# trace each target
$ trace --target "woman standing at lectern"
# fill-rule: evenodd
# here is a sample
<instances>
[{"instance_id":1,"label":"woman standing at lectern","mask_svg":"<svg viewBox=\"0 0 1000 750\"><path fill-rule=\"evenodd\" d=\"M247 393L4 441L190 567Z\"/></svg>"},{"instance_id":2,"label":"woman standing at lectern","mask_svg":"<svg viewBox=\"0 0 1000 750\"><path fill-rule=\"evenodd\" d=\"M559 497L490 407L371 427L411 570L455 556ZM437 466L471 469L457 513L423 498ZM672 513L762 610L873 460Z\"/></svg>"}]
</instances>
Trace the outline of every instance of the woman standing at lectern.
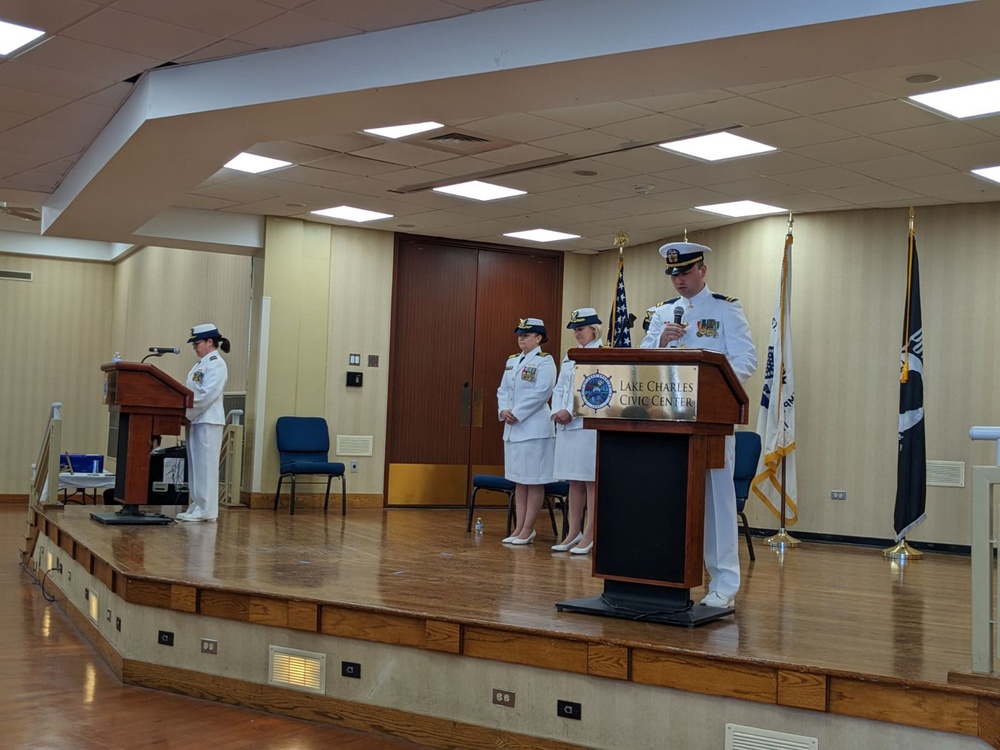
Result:
<instances>
[{"instance_id":1,"label":"woman standing at lectern","mask_svg":"<svg viewBox=\"0 0 1000 750\"><path fill-rule=\"evenodd\" d=\"M228 375L227 366L219 350L226 353L230 352L230 343L218 330L214 324L209 323L193 326L188 343L192 344L198 361L188 374L186 385L194 394L194 405L187 410L187 458L189 501L187 510L176 515L177 520L192 522L215 521L218 515L219 464L225 421L223 394Z\"/></svg>"}]
</instances>

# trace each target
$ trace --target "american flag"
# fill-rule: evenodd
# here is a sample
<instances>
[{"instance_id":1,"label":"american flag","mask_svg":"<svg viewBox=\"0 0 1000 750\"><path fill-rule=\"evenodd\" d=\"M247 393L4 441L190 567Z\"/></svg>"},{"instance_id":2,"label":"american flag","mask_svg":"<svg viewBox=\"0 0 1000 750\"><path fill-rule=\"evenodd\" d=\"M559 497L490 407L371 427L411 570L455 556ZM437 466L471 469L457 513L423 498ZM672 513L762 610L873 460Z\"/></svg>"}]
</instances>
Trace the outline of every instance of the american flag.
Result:
<instances>
[{"instance_id":1,"label":"american flag","mask_svg":"<svg viewBox=\"0 0 1000 750\"><path fill-rule=\"evenodd\" d=\"M608 334L608 345L615 348L632 348L630 329L635 318L629 315L627 304L624 274L624 254L620 249L618 263L618 271L614 306L610 316L611 323Z\"/></svg>"}]
</instances>

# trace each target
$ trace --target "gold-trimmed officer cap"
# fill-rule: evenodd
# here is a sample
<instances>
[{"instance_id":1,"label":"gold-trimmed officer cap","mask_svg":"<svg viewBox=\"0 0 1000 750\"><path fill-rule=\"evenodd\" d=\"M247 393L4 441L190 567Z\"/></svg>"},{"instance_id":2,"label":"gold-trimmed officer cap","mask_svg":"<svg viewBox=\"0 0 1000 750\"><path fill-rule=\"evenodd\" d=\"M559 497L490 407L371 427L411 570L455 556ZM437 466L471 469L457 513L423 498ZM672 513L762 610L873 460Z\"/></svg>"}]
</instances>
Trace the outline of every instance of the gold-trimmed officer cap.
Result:
<instances>
[{"instance_id":1,"label":"gold-trimmed officer cap","mask_svg":"<svg viewBox=\"0 0 1000 750\"><path fill-rule=\"evenodd\" d=\"M541 319L532 317L518 319L519 323L514 332L519 335L524 334L536 333L542 335L542 343L548 342L547 333L544 323Z\"/></svg>"},{"instance_id":2,"label":"gold-trimmed officer cap","mask_svg":"<svg viewBox=\"0 0 1000 750\"><path fill-rule=\"evenodd\" d=\"M666 262L666 274L671 275L678 275L685 272L697 262L703 262L706 253L711 252L710 248L700 244L689 242L673 242L665 244L659 248L659 252Z\"/></svg>"},{"instance_id":3,"label":"gold-trimmed officer cap","mask_svg":"<svg viewBox=\"0 0 1000 750\"><path fill-rule=\"evenodd\" d=\"M582 308L572 311L569 322L566 327L569 329L573 329L602 324L595 309L589 307Z\"/></svg>"},{"instance_id":4,"label":"gold-trimmed officer cap","mask_svg":"<svg viewBox=\"0 0 1000 750\"><path fill-rule=\"evenodd\" d=\"M186 343L191 343L202 340L220 340L222 336L215 324L210 323L195 325L191 330L191 336Z\"/></svg>"}]
</instances>

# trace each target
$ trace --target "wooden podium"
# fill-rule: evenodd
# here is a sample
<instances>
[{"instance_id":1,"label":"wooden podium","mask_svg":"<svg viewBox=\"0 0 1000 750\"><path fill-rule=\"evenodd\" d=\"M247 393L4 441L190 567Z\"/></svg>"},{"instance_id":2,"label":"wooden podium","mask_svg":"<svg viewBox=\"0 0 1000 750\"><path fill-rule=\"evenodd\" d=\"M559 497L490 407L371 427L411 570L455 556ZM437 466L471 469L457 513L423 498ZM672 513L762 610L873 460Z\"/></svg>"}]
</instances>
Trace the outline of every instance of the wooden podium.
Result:
<instances>
[{"instance_id":1,"label":"wooden podium","mask_svg":"<svg viewBox=\"0 0 1000 750\"><path fill-rule=\"evenodd\" d=\"M557 603L557 610L692 626L730 614L734 610L692 604L688 590L703 583L703 539L706 471L724 466L726 436L733 433L733 425L747 423L748 397L723 354L699 349L595 349L570 349L569 356L576 364L574 415L585 417L584 427L598 430L593 576L605 579L604 595Z\"/></svg>"},{"instance_id":2,"label":"wooden podium","mask_svg":"<svg viewBox=\"0 0 1000 750\"><path fill-rule=\"evenodd\" d=\"M91 513L92 518L104 524L162 524L173 522L170 517L141 511L138 506L148 504L150 455L154 435L179 435L186 411L193 403L193 393L182 384L152 365L132 362L118 362L101 365L104 376L104 403L108 405L110 416L109 454L117 458L114 497L124 505L117 513Z\"/></svg>"}]
</instances>

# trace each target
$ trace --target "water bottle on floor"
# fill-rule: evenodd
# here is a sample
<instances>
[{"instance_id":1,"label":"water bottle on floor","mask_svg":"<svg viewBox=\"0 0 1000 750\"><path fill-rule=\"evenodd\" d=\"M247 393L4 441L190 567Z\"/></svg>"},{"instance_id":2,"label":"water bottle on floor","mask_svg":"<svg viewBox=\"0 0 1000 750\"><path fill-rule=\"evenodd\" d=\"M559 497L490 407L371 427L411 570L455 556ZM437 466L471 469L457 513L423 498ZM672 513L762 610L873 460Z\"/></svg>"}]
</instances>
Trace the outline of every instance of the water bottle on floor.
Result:
<instances>
[{"instance_id":1,"label":"water bottle on floor","mask_svg":"<svg viewBox=\"0 0 1000 750\"><path fill-rule=\"evenodd\" d=\"M484 528L483 522L481 517L477 517L475 525L475 532L477 536L483 534Z\"/></svg>"}]
</instances>

